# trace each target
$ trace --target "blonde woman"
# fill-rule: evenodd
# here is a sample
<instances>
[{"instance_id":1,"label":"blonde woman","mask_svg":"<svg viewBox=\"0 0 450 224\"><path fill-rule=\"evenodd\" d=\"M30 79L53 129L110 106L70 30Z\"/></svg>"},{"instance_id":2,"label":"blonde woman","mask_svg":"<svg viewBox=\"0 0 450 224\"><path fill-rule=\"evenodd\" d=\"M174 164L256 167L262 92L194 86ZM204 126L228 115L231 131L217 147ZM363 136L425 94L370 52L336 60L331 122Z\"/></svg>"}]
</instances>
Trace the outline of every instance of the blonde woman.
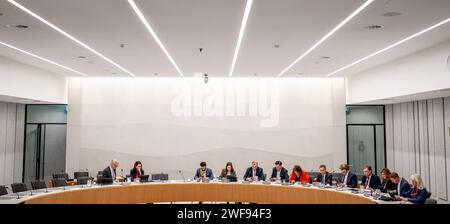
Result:
<instances>
[{"instance_id":1,"label":"blonde woman","mask_svg":"<svg viewBox=\"0 0 450 224\"><path fill-rule=\"evenodd\" d=\"M424 204L424 203L427 198L428 197L426 188L424 186L421 176L418 174L414 174L410 176L410 180L412 184L412 188L408 191L403 194L402 195L401 199L407 201L418 204Z\"/></svg>"}]
</instances>

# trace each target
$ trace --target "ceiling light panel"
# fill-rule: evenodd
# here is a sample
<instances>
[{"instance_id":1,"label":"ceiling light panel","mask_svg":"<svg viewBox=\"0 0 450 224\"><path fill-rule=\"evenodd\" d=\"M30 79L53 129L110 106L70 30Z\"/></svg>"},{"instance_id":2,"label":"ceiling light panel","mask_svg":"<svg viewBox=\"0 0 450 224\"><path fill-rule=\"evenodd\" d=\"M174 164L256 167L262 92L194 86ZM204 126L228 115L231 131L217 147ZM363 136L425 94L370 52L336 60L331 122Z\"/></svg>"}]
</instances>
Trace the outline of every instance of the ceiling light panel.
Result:
<instances>
[{"instance_id":1,"label":"ceiling light panel","mask_svg":"<svg viewBox=\"0 0 450 224\"><path fill-rule=\"evenodd\" d=\"M60 27L47 20L23 5L18 2L14 0L6 0L10 3L20 9L24 12L38 20L69 39L93 53L99 57L113 65L121 70L131 76L135 76L135 75L120 65L101 53L97 51L90 46L75 37L64 30Z\"/></svg>"},{"instance_id":2,"label":"ceiling light panel","mask_svg":"<svg viewBox=\"0 0 450 224\"><path fill-rule=\"evenodd\" d=\"M425 1L417 0L394 0L385 5L386 1L375 1L361 14L357 18L352 20L338 32L312 52L299 63L291 69L295 71L308 67L310 71L319 76L323 76L387 46L443 20L449 17L450 1L446 0L435 0L434 4L430 4ZM391 50L386 54L381 57L375 57L370 60L370 63L362 63L346 70L345 74L350 75L374 67L379 66L396 59L413 53L441 42L447 40L450 35L450 29L443 27L434 30L432 35L424 35L404 43L403 47L399 47ZM324 55L332 56L332 59L325 63L316 65L314 62ZM402 15L393 17L386 17L381 14L391 11L397 11L402 12ZM382 25L383 29L370 30L363 28L370 25Z\"/></svg>"},{"instance_id":3,"label":"ceiling light panel","mask_svg":"<svg viewBox=\"0 0 450 224\"><path fill-rule=\"evenodd\" d=\"M86 74L58 63L54 61L40 56L32 53L26 50L16 47L4 42L0 41L0 47L6 47L14 50L26 55L40 60L53 65L57 66L66 70L72 72L81 76L89 76Z\"/></svg>"},{"instance_id":4,"label":"ceiling light panel","mask_svg":"<svg viewBox=\"0 0 450 224\"><path fill-rule=\"evenodd\" d=\"M259 0L254 2L250 14L250 22L247 26L245 32L245 37L242 42L233 76L247 76L257 71L259 76L270 77L274 77L300 54L305 51L337 25L337 21L342 20L354 11L356 7L360 6L363 2L360 0L344 0L340 1L318 0L281 0L277 1L269 0ZM243 18L241 14L238 18ZM278 48L274 47L277 43Z\"/></svg>"}]
</instances>

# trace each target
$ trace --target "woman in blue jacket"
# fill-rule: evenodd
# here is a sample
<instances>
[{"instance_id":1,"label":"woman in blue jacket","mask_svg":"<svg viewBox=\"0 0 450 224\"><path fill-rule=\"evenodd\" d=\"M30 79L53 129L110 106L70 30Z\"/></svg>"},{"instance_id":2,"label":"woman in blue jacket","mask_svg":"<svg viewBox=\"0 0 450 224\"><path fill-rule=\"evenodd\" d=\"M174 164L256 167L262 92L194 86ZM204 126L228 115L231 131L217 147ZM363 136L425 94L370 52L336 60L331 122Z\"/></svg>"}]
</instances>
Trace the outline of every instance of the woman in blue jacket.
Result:
<instances>
[{"instance_id":1,"label":"woman in blue jacket","mask_svg":"<svg viewBox=\"0 0 450 224\"><path fill-rule=\"evenodd\" d=\"M410 176L410 180L412 184L412 188L408 191L402 194L402 200L403 200L418 204L424 204L426 199L427 199L428 195L426 188L424 186L421 176L418 174L414 174Z\"/></svg>"}]
</instances>

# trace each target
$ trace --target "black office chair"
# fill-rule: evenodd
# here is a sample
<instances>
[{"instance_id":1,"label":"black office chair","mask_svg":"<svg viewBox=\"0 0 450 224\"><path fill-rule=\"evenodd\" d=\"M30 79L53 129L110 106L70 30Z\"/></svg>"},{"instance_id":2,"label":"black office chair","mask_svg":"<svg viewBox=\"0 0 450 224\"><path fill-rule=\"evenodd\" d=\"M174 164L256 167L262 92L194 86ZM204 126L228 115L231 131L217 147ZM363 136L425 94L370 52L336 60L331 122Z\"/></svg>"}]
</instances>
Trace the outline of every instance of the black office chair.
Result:
<instances>
[{"instance_id":1,"label":"black office chair","mask_svg":"<svg viewBox=\"0 0 450 224\"><path fill-rule=\"evenodd\" d=\"M97 180L98 183L101 184L111 184L113 183L113 179L111 178L105 178L102 176L100 176Z\"/></svg>"},{"instance_id":2,"label":"black office chair","mask_svg":"<svg viewBox=\"0 0 450 224\"><path fill-rule=\"evenodd\" d=\"M149 182L149 175L142 175L140 181L140 182L145 183L145 182Z\"/></svg>"},{"instance_id":3,"label":"black office chair","mask_svg":"<svg viewBox=\"0 0 450 224\"><path fill-rule=\"evenodd\" d=\"M47 187L46 183L44 182L46 181L32 181L31 184L33 190L44 189L48 188Z\"/></svg>"},{"instance_id":4,"label":"black office chair","mask_svg":"<svg viewBox=\"0 0 450 224\"><path fill-rule=\"evenodd\" d=\"M6 186L2 185L0 185L0 196L8 194L8 192Z\"/></svg>"},{"instance_id":5,"label":"black office chair","mask_svg":"<svg viewBox=\"0 0 450 224\"><path fill-rule=\"evenodd\" d=\"M89 173L85 171L82 171L78 172L74 172L74 179L78 179L80 177L89 177Z\"/></svg>"},{"instance_id":6,"label":"black office chair","mask_svg":"<svg viewBox=\"0 0 450 224\"><path fill-rule=\"evenodd\" d=\"M11 185L13 193L17 193L21 192L28 191L28 189L25 183L15 183L11 184Z\"/></svg>"},{"instance_id":7,"label":"black office chair","mask_svg":"<svg viewBox=\"0 0 450 224\"><path fill-rule=\"evenodd\" d=\"M65 179L66 181L71 180L69 177L68 173L55 173L51 176L53 176L53 179Z\"/></svg>"},{"instance_id":8,"label":"black office chair","mask_svg":"<svg viewBox=\"0 0 450 224\"><path fill-rule=\"evenodd\" d=\"M52 179L52 186L55 187L62 187L66 186L66 179L61 178L59 179Z\"/></svg>"},{"instance_id":9,"label":"black office chair","mask_svg":"<svg viewBox=\"0 0 450 224\"><path fill-rule=\"evenodd\" d=\"M168 180L168 174L164 173L159 173L161 174L152 174L152 180L159 180L163 181Z\"/></svg>"},{"instance_id":10,"label":"black office chair","mask_svg":"<svg viewBox=\"0 0 450 224\"><path fill-rule=\"evenodd\" d=\"M431 192L427 192L427 198L424 203L425 204L437 204L437 200L431 198L432 193Z\"/></svg>"},{"instance_id":11,"label":"black office chair","mask_svg":"<svg viewBox=\"0 0 450 224\"><path fill-rule=\"evenodd\" d=\"M81 176L83 177L78 177L77 180L77 185L86 185L88 181L89 180L93 180L93 178L91 177L85 176Z\"/></svg>"}]
</instances>

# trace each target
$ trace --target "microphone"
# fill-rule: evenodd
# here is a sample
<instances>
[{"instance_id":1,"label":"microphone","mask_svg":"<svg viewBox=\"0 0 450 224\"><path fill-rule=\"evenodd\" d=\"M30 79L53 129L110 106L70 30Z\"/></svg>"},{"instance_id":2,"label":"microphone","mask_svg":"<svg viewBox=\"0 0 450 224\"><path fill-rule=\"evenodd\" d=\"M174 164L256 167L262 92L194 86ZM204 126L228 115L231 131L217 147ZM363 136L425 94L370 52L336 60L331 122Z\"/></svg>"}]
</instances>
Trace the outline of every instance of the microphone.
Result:
<instances>
[{"instance_id":1,"label":"microphone","mask_svg":"<svg viewBox=\"0 0 450 224\"><path fill-rule=\"evenodd\" d=\"M185 180L184 174L183 176L182 170L180 170L178 171L181 177L183 178L183 182L187 182Z\"/></svg>"}]
</instances>

